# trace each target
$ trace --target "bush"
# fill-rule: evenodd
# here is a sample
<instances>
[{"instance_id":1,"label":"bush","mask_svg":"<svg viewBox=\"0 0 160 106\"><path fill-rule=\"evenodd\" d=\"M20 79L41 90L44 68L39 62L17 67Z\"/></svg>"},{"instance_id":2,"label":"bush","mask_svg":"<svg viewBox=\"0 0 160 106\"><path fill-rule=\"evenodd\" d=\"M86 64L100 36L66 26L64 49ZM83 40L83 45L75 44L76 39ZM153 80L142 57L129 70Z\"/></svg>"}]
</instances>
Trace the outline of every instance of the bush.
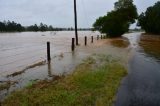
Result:
<instances>
[{"instance_id":1,"label":"bush","mask_svg":"<svg viewBox=\"0 0 160 106\"><path fill-rule=\"evenodd\" d=\"M155 5L148 8L147 8L146 12L141 14L138 19L138 26L142 26L140 27L145 30L147 33L160 34L160 1L156 3L155 4Z\"/></svg>"},{"instance_id":2,"label":"bush","mask_svg":"<svg viewBox=\"0 0 160 106\"><path fill-rule=\"evenodd\" d=\"M110 12L106 15L98 18L94 24L93 23L93 27L97 30L98 30L102 33L106 33L107 34L111 37L115 37L120 36L129 30L129 25L135 22L135 20L137 17L137 11L136 7L133 3L133 0L119 0L119 1L115 3L115 7L113 11Z\"/></svg>"}]
</instances>

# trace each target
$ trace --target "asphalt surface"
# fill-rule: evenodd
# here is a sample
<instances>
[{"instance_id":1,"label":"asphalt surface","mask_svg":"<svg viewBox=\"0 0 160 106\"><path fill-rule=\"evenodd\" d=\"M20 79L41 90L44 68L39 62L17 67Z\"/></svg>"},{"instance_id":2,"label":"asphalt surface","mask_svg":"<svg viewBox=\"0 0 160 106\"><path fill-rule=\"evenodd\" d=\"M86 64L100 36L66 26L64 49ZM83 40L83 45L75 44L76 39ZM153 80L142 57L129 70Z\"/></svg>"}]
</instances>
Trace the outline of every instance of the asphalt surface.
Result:
<instances>
[{"instance_id":1,"label":"asphalt surface","mask_svg":"<svg viewBox=\"0 0 160 106\"><path fill-rule=\"evenodd\" d=\"M119 89L117 96L117 99L115 103L115 106L160 106L160 60L158 60L154 57L153 56L149 56L145 53L139 52L139 49L136 48L134 51L134 54L129 62L129 72L128 76L126 76L122 82L122 84Z\"/></svg>"}]
</instances>

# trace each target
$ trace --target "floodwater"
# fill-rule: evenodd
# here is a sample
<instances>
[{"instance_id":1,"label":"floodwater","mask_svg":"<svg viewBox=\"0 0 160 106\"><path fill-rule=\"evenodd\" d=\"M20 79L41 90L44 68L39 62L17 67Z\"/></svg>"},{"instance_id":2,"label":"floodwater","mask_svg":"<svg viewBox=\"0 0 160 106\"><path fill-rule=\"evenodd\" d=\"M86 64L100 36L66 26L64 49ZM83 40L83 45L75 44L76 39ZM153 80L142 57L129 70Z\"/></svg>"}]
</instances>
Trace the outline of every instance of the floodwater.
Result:
<instances>
[{"instance_id":1,"label":"floodwater","mask_svg":"<svg viewBox=\"0 0 160 106\"><path fill-rule=\"evenodd\" d=\"M46 42L49 41L51 42L51 52L52 57L56 56L58 54L66 52L70 52L71 38L73 37L74 33L75 32L35 32L24 32L20 33L1 33L0 36L0 69L1 76L5 76L13 73L13 70L21 70L26 66L28 66L34 63L42 61L46 59ZM88 33L82 32L84 33L80 33L81 37L89 35Z\"/></svg>"},{"instance_id":2,"label":"floodwater","mask_svg":"<svg viewBox=\"0 0 160 106\"><path fill-rule=\"evenodd\" d=\"M76 58L76 56L74 56L79 54L77 53L73 54L71 51L71 40L73 36L74 38L74 32L24 32L20 33L0 33L0 84L4 84L5 85L9 83L9 87L5 87L8 89L0 89L0 100L1 100L12 91L22 88L28 84L39 80L50 79L57 75L61 75L64 74L72 69L80 60L80 58ZM98 34L96 31L95 33L89 32L79 32L79 41L82 45L84 36L88 36L89 37L94 36ZM51 56L52 60L50 64L47 64L46 57L47 59L46 53L47 55L46 44L48 40L50 42L51 50Z\"/></svg>"},{"instance_id":3,"label":"floodwater","mask_svg":"<svg viewBox=\"0 0 160 106\"><path fill-rule=\"evenodd\" d=\"M116 40L121 42L117 45L115 45L115 42L111 42L111 44L105 39L101 39L97 40L97 35L99 34L98 32L84 31L80 31L79 34L79 43L80 45L76 47L74 52L71 51L71 40L73 36L74 38L74 32L69 32L65 31L67 32L33 32L11 33L0 33L0 85L4 85L7 84L6 89L2 89L2 87L0 87L0 100L2 100L9 94L13 91L16 90L23 88L26 86L28 86L36 81L41 80L49 79L54 79L55 76L60 75L65 75L71 73L76 66L80 63L81 63L83 59L93 54L97 54L98 53L102 54L106 54L118 57L124 59L122 63L127 63L126 59L125 59L129 52L127 46L124 42L128 42L126 40L123 42L123 38L116 39ZM46 42L50 40L51 46L51 56L52 60L50 64L46 61L47 56L46 55ZM88 40L87 46L84 45L84 36L87 36ZM91 43L91 36L94 36L94 43ZM124 48L122 45L124 45L125 44Z\"/></svg>"},{"instance_id":4,"label":"floodwater","mask_svg":"<svg viewBox=\"0 0 160 106\"><path fill-rule=\"evenodd\" d=\"M160 106L160 91L159 93L160 87L160 36L150 35L143 35L140 33L131 33L133 34L129 34L123 35L128 38L130 42L130 46L132 49L130 53L131 53L131 57L128 64L129 72L128 76L123 80L121 87L120 87L117 95L117 99L115 105L116 106Z\"/></svg>"},{"instance_id":5,"label":"floodwater","mask_svg":"<svg viewBox=\"0 0 160 106\"><path fill-rule=\"evenodd\" d=\"M77 65L82 62L83 59L94 54L103 54L110 55L119 59L123 65L124 65L128 68L129 72L128 76L124 78L120 87L117 95L117 99L115 103L116 106L160 106L160 91L159 93L160 85L160 37L154 36L143 35L140 33L133 33L125 34L123 38L107 39L101 39L97 40L98 32L84 31L79 31L79 43L80 45L76 47L74 52L71 51L71 38L74 37L74 32L61 32L33 32L11 33L0 33L0 85L6 83L10 85L4 89L0 88L0 102L10 93L15 90L25 88L23 87L28 86L36 81L48 79L54 79L55 76L59 75L63 75L70 74ZM47 63L46 58L46 42L50 40L51 46L51 56L52 60L51 63ZM84 36L87 36L88 40L87 46L84 45ZM91 36L94 36L94 43L91 43Z\"/></svg>"}]
</instances>

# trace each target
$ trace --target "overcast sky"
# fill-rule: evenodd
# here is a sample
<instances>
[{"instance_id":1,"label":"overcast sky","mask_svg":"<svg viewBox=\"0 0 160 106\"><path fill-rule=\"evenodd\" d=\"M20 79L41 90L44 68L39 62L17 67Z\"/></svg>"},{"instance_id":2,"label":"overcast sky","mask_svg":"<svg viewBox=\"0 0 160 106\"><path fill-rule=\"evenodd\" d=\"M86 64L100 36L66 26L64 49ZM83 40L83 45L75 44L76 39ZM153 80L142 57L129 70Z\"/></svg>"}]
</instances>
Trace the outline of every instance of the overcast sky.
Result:
<instances>
[{"instance_id":1,"label":"overcast sky","mask_svg":"<svg viewBox=\"0 0 160 106\"><path fill-rule=\"evenodd\" d=\"M74 15L73 4L73 0L0 0L0 21L7 20L15 21L16 22L20 23L25 26L34 24L38 24L42 22L48 25L52 25L55 27L69 27L74 26ZM114 2L118 1L116 0L77 0L78 21L78 27L91 27L94 22L99 16L103 16L104 15L108 12L112 10L114 6ZM147 7L154 5L154 3L160 0L134 0L134 4L137 6L138 12L139 13L145 11Z\"/></svg>"}]
</instances>

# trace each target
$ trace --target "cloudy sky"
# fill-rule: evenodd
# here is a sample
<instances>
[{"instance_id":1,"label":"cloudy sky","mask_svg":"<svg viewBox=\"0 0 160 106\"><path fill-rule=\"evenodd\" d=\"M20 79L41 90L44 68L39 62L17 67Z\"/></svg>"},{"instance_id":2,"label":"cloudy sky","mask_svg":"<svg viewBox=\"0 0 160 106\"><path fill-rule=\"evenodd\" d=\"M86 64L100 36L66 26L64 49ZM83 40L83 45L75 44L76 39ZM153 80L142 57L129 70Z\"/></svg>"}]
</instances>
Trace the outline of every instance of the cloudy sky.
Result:
<instances>
[{"instance_id":1,"label":"cloudy sky","mask_svg":"<svg viewBox=\"0 0 160 106\"><path fill-rule=\"evenodd\" d=\"M38 24L42 22L48 25L52 25L55 27L70 27L74 26L74 15L73 4L73 0L0 0L0 21L7 20L15 21L16 22L20 23L25 26L34 24ZM118 1L116 0L77 0L78 21L78 27L91 27L97 17L105 15L108 12L112 10L114 6L114 2ZM139 13L145 11L147 7L154 5L154 3L160 0L134 0L134 4L137 6L138 12Z\"/></svg>"}]
</instances>

